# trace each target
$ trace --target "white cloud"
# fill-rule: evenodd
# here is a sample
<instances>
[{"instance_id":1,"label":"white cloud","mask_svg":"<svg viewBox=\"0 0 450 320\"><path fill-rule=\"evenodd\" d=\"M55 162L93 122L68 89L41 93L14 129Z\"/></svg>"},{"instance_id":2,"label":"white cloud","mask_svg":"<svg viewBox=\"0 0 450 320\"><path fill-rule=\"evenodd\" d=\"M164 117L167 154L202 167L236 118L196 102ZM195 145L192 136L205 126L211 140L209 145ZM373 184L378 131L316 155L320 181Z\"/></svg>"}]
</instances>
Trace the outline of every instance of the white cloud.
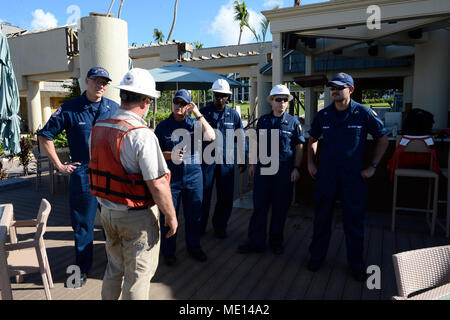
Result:
<instances>
[{"instance_id":1,"label":"white cloud","mask_svg":"<svg viewBox=\"0 0 450 320\"><path fill-rule=\"evenodd\" d=\"M283 0L266 0L263 5L264 8L269 9L273 9L274 7L278 5L280 8L283 7Z\"/></svg>"},{"instance_id":2,"label":"white cloud","mask_svg":"<svg viewBox=\"0 0 450 320\"><path fill-rule=\"evenodd\" d=\"M218 13L208 31L209 34L219 37L221 45L237 45L239 38L240 29L239 22L234 20L234 16L233 1L229 1L229 3L221 6ZM259 32L259 26L263 16L255 11L248 8L249 14L249 24ZM241 44L257 42L255 41L253 33L246 27L244 27L241 40Z\"/></svg>"},{"instance_id":3,"label":"white cloud","mask_svg":"<svg viewBox=\"0 0 450 320\"><path fill-rule=\"evenodd\" d=\"M45 29L55 27L59 24L57 20L53 14L49 12L45 13L42 9L37 9L32 13L33 17L33 20L31 24L32 29L35 30Z\"/></svg>"}]
</instances>

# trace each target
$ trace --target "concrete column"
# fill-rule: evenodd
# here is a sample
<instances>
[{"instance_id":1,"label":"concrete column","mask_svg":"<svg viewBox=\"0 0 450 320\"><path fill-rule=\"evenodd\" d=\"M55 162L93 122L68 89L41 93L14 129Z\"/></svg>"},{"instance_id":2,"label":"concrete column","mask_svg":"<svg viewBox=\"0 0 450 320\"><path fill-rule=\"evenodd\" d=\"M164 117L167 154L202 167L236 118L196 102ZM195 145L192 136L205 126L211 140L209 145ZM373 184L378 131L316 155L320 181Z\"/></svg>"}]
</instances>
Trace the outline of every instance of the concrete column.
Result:
<instances>
[{"instance_id":1,"label":"concrete column","mask_svg":"<svg viewBox=\"0 0 450 320\"><path fill-rule=\"evenodd\" d=\"M250 100L250 116L256 116L256 111L255 114L252 113L254 109L255 110L257 104L258 90L258 82L256 77L251 77L250 80L249 96ZM252 121L254 119L249 119L249 121Z\"/></svg>"},{"instance_id":2,"label":"concrete column","mask_svg":"<svg viewBox=\"0 0 450 320\"><path fill-rule=\"evenodd\" d=\"M85 77L89 69L94 66L104 67L109 73L112 81L104 96L120 103L119 90L113 87L118 85L125 74L129 70L128 49L128 36L127 23L123 20L111 17L93 16L88 17L83 17L80 21L79 37L80 57L80 85L83 92L86 88Z\"/></svg>"},{"instance_id":3,"label":"concrete column","mask_svg":"<svg viewBox=\"0 0 450 320\"><path fill-rule=\"evenodd\" d=\"M309 127L312 123L313 120L317 113L317 108L318 104L317 103L317 93L312 89L314 88L307 88L305 91L305 110L306 108L305 115L305 126Z\"/></svg>"},{"instance_id":4,"label":"concrete column","mask_svg":"<svg viewBox=\"0 0 450 320\"><path fill-rule=\"evenodd\" d=\"M50 97L46 96L45 97L41 97L42 111L42 120L43 124L45 124L51 116L51 106Z\"/></svg>"},{"instance_id":5,"label":"concrete column","mask_svg":"<svg viewBox=\"0 0 450 320\"><path fill-rule=\"evenodd\" d=\"M414 69L413 98L413 108L420 108L431 112L434 116L434 129L447 127L449 104L450 72L450 62L449 58L450 54L450 31L446 30L436 30L429 33L429 40L423 44L416 45Z\"/></svg>"},{"instance_id":6,"label":"concrete column","mask_svg":"<svg viewBox=\"0 0 450 320\"><path fill-rule=\"evenodd\" d=\"M413 89L414 77L412 76L408 76L404 78L403 85L403 107L402 111L404 112L408 110L406 110L406 105L409 104L413 105L412 104L413 100Z\"/></svg>"},{"instance_id":7,"label":"concrete column","mask_svg":"<svg viewBox=\"0 0 450 320\"><path fill-rule=\"evenodd\" d=\"M269 113L272 109L270 104L267 99L268 95L269 95L272 88L272 83L270 82L264 81L264 77L258 75L258 101L257 114L257 118L261 117L263 115Z\"/></svg>"},{"instance_id":8,"label":"concrete column","mask_svg":"<svg viewBox=\"0 0 450 320\"><path fill-rule=\"evenodd\" d=\"M282 34L280 33L275 33L273 34L272 35L272 82L273 86L277 85L278 84L283 84L283 60L282 55L283 57L282 44Z\"/></svg>"},{"instance_id":9,"label":"concrete column","mask_svg":"<svg viewBox=\"0 0 450 320\"><path fill-rule=\"evenodd\" d=\"M312 121L317 113L317 94L312 87L310 87L305 89L305 126L309 128L312 123ZM305 58L305 75L308 76L314 74L314 56L310 56L306 55Z\"/></svg>"},{"instance_id":10,"label":"concrete column","mask_svg":"<svg viewBox=\"0 0 450 320\"><path fill-rule=\"evenodd\" d=\"M28 115L28 124L30 132L35 132L43 127L42 120L41 98L40 89L40 81L28 81L28 93L27 97Z\"/></svg>"},{"instance_id":11,"label":"concrete column","mask_svg":"<svg viewBox=\"0 0 450 320\"><path fill-rule=\"evenodd\" d=\"M331 92L330 87L324 86L324 108L331 104L333 102L331 98Z\"/></svg>"}]
</instances>

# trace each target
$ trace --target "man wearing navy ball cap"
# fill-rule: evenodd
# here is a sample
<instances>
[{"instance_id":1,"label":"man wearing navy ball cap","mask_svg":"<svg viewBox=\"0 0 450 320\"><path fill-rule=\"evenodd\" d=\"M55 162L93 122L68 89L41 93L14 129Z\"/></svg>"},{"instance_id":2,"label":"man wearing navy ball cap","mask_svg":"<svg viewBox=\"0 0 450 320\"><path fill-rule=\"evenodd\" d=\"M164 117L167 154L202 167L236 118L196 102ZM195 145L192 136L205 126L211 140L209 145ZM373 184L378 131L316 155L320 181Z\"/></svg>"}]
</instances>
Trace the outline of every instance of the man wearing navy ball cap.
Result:
<instances>
[{"instance_id":1,"label":"man wearing navy ball cap","mask_svg":"<svg viewBox=\"0 0 450 320\"><path fill-rule=\"evenodd\" d=\"M346 238L347 252L347 259L351 269L353 278L358 281L365 281L366 273L363 258L364 228L364 219L366 208L366 185L365 180L373 176L380 161L388 145L388 141L383 123L377 116L374 111L352 100L351 95L354 91L354 82L352 76L342 72L333 77L327 86L331 87L332 104L320 111L314 119L309 132L310 136L308 144L308 169L311 176L316 180L314 189L315 211L313 235L310 250L311 258L308 264L308 269L314 272L318 270L326 256L331 236L331 227L333 206L337 197L341 198L344 210L344 230ZM368 133L370 133L375 141L375 150L370 164L364 169L362 162ZM318 141L322 136L320 165L317 169L314 159Z\"/></svg>"},{"instance_id":2,"label":"man wearing navy ball cap","mask_svg":"<svg viewBox=\"0 0 450 320\"><path fill-rule=\"evenodd\" d=\"M109 118L120 108L116 102L103 97L111 79L107 70L101 67L93 67L88 72L85 79L87 89L82 95L63 104L50 118L44 127L37 133L42 146L52 162L60 172L70 173L69 196L70 212L75 241L76 265L80 266L81 276L80 281L76 281L73 287L83 286L87 280L87 274L92 265L93 253L94 223L98 204L96 198L90 194L88 176L86 172L89 162L89 136L96 121ZM66 131L72 163L62 164L56 152L53 139L64 130Z\"/></svg>"}]
</instances>

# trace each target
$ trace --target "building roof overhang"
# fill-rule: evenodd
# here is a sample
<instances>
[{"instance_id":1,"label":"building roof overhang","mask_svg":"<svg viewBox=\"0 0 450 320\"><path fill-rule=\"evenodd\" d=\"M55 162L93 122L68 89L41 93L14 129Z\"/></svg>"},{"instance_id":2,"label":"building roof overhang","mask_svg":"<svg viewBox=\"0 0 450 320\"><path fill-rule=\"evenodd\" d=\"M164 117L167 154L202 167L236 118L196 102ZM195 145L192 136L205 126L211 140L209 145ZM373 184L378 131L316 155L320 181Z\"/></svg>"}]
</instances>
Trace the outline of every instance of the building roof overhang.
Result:
<instances>
[{"instance_id":1,"label":"building roof overhang","mask_svg":"<svg viewBox=\"0 0 450 320\"><path fill-rule=\"evenodd\" d=\"M445 28L450 31L450 1L445 0L346 0L344 1L332 1L323 3L286 8L261 12L270 20L272 33L284 33L284 49L295 49L307 55L323 55L331 52L345 56L377 56L385 58L405 57L414 54L414 45L427 41L427 31ZM372 18L374 13L373 8L379 8L379 28L374 28ZM367 52L371 46L371 53ZM375 51L374 46L379 46Z\"/></svg>"}]
</instances>

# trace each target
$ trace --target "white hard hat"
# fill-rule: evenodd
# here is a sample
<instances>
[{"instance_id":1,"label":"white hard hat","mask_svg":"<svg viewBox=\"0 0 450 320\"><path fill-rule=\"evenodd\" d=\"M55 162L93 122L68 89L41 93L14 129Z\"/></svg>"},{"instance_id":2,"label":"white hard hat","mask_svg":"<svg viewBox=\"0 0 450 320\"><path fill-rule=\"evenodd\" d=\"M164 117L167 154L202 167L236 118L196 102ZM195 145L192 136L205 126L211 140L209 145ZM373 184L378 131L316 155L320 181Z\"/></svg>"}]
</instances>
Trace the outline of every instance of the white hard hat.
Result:
<instances>
[{"instance_id":1,"label":"white hard hat","mask_svg":"<svg viewBox=\"0 0 450 320\"><path fill-rule=\"evenodd\" d=\"M219 79L214 82L211 90L214 92L222 93L231 95L232 93L230 89L229 83L224 79Z\"/></svg>"},{"instance_id":2,"label":"white hard hat","mask_svg":"<svg viewBox=\"0 0 450 320\"><path fill-rule=\"evenodd\" d=\"M280 84L276 85L272 88L272 89L269 96L270 97L277 95L286 95L289 97L289 101L290 101L294 98L293 97L290 93L289 89L284 85Z\"/></svg>"},{"instance_id":3,"label":"white hard hat","mask_svg":"<svg viewBox=\"0 0 450 320\"><path fill-rule=\"evenodd\" d=\"M119 86L116 86L116 88L145 95L156 98L160 98L160 92L156 90L156 85L155 81L153 77L147 70L139 68L134 68L127 72L124 76L122 81Z\"/></svg>"}]
</instances>

